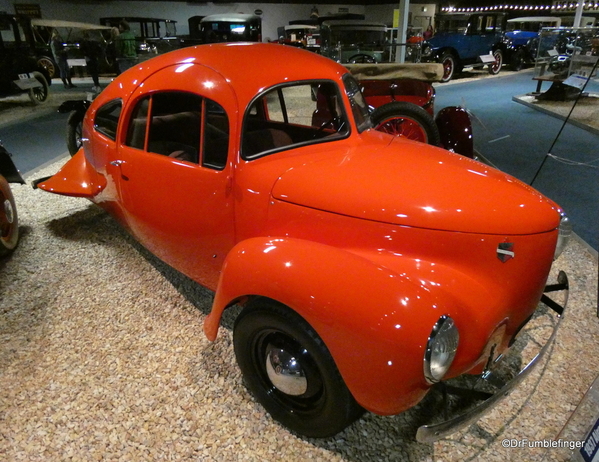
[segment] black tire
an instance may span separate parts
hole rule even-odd
[[[376,59],[373,56],[365,54],[357,54],[349,58],[348,62],[352,64],[362,63],[366,63],[375,64],[377,63]]]
[[[28,92],[30,99],[34,105],[40,104],[46,101],[48,97],[49,93],[49,86],[47,80],[41,72],[36,71],[31,74],[43,85],[41,87],[31,88]]]
[[[51,79],[57,76],[56,70],[57,68],[54,62],[50,57],[44,56],[40,56],[37,60],[38,67],[41,68],[45,69],[48,75],[49,79]]]
[[[17,210],[13,194],[8,183],[4,177],[0,175],[0,256],[6,255],[15,249],[19,240],[19,228]]]
[[[503,54],[501,50],[499,48],[492,52],[495,59],[496,60],[492,63],[488,64],[488,70],[489,74],[493,75],[497,75],[501,70],[503,63]]]
[[[364,411],[357,403],[346,386],[326,346],[307,322],[295,312],[283,305],[268,299],[259,299],[245,307],[236,320],[234,328],[234,347],[237,361],[242,372],[246,386],[272,417],[290,430],[307,437],[329,437],[341,431],[358,418]],[[282,361],[268,371],[267,366],[271,353],[276,360],[285,357],[285,352],[295,359],[286,364],[300,365],[297,369],[301,374],[280,374]],[[300,387],[286,390],[287,384]],[[279,384],[275,386],[270,377]]]
[[[373,126],[376,130],[400,136],[404,136],[412,140],[426,143],[437,146],[440,146],[440,134],[437,126],[431,115],[418,105],[407,102],[392,102],[383,105],[374,110],[371,115],[371,119]]]
[[[66,141],[68,150],[70,155],[74,156],[81,147],[82,145],[82,133],[83,121],[85,113],[80,111],[72,111],[69,115],[67,122],[66,137]]]
[[[457,65],[455,56],[450,52],[444,52],[439,61],[443,66],[444,71],[443,72],[443,76],[441,80],[443,82],[447,82],[451,80],[453,76],[457,73]]]
[[[523,68],[524,64],[525,56],[524,50],[520,49],[519,49],[512,54],[509,65],[511,71],[519,71]]]

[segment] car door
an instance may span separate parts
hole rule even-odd
[[[111,162],[113,167],[121,170],[118,176],[122,204],[128,226],[139,241],[154,254],[191,278],[212,289],[216,288],[220,269],[226,255],[233,245],[235,237],[232,188],[233,160],[230,155],[231,133],[229,115],[236,112],[235,101],[228,84],[216,73],[197,64],[184,64],[166,68],[147,79],[131,97],[125,110],[117,151],[118,157]]]
[[[476,57],[483,55],[489,54],[493,46],[497,42],[495,32],[497,17],[496,15],[479,15],[476,20],[477,26],[477,33],[471,38],[471,56]]]

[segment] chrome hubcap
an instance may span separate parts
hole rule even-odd
[[[4,202],[4,211],[6,219],[9,224],[12,224],[14,221],[14,211],[11,203],[7,198]]]
[[[267,349],[266,362],[266,368],[267,374],[271,382],[277,389],[286,394],[293,396],[299,396],[305,394],[308,388],[308,384],[307,379],[301,365],[297,359],[287,351],[269,344]]]

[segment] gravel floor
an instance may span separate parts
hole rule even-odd
[[[554,267],[568,271],[571,283],[570,306],[551,355],[512,395],[478,423],[448,439],[430,445],[416,443],[412,437],[429,403],[392,418],[368,414],[336,437],[317,441],[295,436],[271,420],[245,389],[233,356],[230,314],[213,345],[204,338],[201,327],[213,295],[156,260],[122,231],[108,215],[85,200],[56,196],[25,186],[13,185],[21,222],[22,241],[12,256],[0,262],[0,459],[9,461],[108,460],[146,461],[150,460],[255,461],[285,460],[348,461],[385,461],[540,460],[546,455],[551,460],[565,460],[565,452],[531,448],[503,448],[502,439],[548,440],[557,436],[599,371],[599,322],[597,318],[597,262],[578,242],[573,242]],[[523,335],[529,345],[548,331],[543,323]],[[28,180],[54,173],[64,160],[31,175]]]

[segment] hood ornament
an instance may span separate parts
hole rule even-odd
[[[504,263],[511,259],[515,257],[515,253],[513,249],[515,244],[507,242],[499,244],[497,248],[497,256],[500,261]]]

